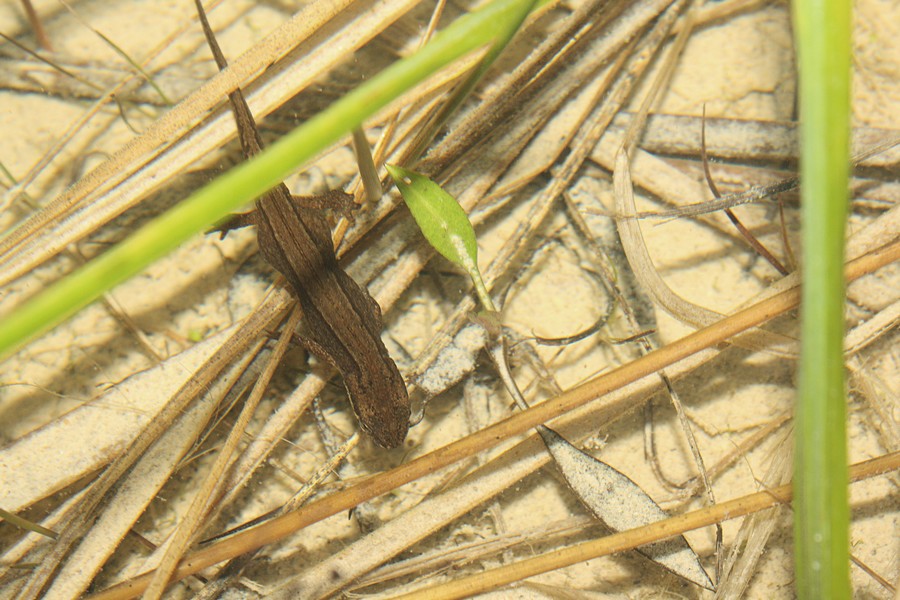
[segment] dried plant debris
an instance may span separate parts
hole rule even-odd
[[[521,410],[528,410],[528,405],[511,374],[506,356],[506,336],[495,320],[500,320],[498,310],[485,287],[477,262],[477,245],[473,228],[456,200],[432,181],[417,173],[389,166],[389,170],[419,226],[429,243],[445,257],[469,274],[484,310],[478,318],[487,323],[486,329],[493,332],[489,352],[507,390]],[[668,516],[639,486],[626,476],[577,448],[551,428],[539,424],[537,430],[569,487],[592,513],[614,531],[622,531],[662,520]],[[682,536],[638,549],[641,553],[678,575],[707,589],[713,590],[714,586],[701,565],[699,559]]]
[[[797,285],[751,252],[720,208],[727,206],[788,272],[796,269],[797,198],[789,191],[796,162],[790,29],[786,7],[769,3],[721,2],[702,7],[673,77],[612,183],[618,153],[641,114],[640,103],[684,22],[687,1],[582,0],[540,8],[443,126],[435,116],[481,58],[475,55],[437,75],[361,126],[353,136],[357,152],[371,144],[374,165],[362,190],[349,134],[287,186],[309,196],[341,185],[361,204],[350,221],[331,215],[340,265],[379,303],[386,327],[381,338],[411,389],[413,415],[405,444],[387,452],[361,437],[336,373],[291,344],[281,364],[267,366],[291,301],[276,274],[257,254],[255,237],[237,232],[221,243],[200,237],[0,366],[0,508],[59,536],[0,525],[0,597],[74,596],[148,581],[137,577],[158,565],[226,442],[236,450],[197,526],[199,537],[226,536],[188,546],[187,557],[211,561],[202,575],[168,587],[167,598],[237,594],[292,598],[357,593],[392,595],[479,575],[478,593],[492,588],[497,570],[605,538],[599,520],[616,532],[708,508],[705,479],[718,504],[790,481],[784,446],[792,396],[795,318],[789,312],[747,337],[705,349],[546,422],[509,433],[503,424],[534,411],[608,373],[746,306]],[[167,208],[159,198],[178,198],[237,159],[218,150],[234,135],[232,116],[222,108],[227,93],[240,86],[267,140],[294,127],[467,12],[460,4],[395,0],[365,5],[346,0],[270,4],[235,1],[207,7],[231,67],[217,75],[189,2],[164,7],[122,0],[102,5],[71,5],[79,17],[35,3],[36,20],[17,2],[0,7],[2,109],[8,118],[0,164],[0,307],[3,313],[131,232],[136,221]],[[714,597],[791,597],[790,511],[784,508],[724,523],[724,551],[717,553],[713,527],[632,549],[652,557],[664,570],[632,551],[529,576],[520,589],[544,594]],[[864,257],[897,240],[900,224],[897,182],[900,82],[882,70],[896,51],[900,28],[876,2],[860,0],[857,10],[855,167],[848,258]],[[854,462],[900,448],[891,400],[896,396],[897,274],[882,268],[848,286],[847,363],[853,384],[849,427]],[[386,162],[422,172],[456,198],[473,224],[485,293],[504,310],[499,320],[479,318],[473,286],[425,244],[383,166]],[[891,480],[876,478],[854,484],[853,499],[867,508],[852,524],[854,594],[884,598],[897,569],[882,549],[891,544],[897,500]],[[263,370],[274,374],[246,427],[233,428]],[[643,456],[640,410],[652,397],[655,408],[651,437],[655,459]],[[707,189],[701,157],[704,104],[708,169],[722,199]],[[576,332],[552,346],[532,342]],[[109,589],[109,598],[135,595],[124,587]],[[677,390],[681,409],[670,408],[669,390]]]
[[[594,515],[614,531],[623,531],[665,519],[669,516],[636,484],[629,478],[610,466],[576,449],[552,429],[542,428],[540,433],[552,455],[560,466],[568,484]],[[637,551],[681,577],[708,590],[716,589],[695,553],[682,535],[668,540],[637,548]]]

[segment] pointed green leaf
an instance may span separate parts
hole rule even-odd
[[[405,202],[424,235],[431,245],[446,258],[470,273],[477,267],[477,246],[474,231],[465,212],[453,197],[424,175],[398,166],[385,165],[401,193]]]
[[[477,295],[485,309],[491,313],[495,309],[477,265],[477,245],[474,230],[465,212],[456,199],[427,177],[417,172],[393,165],[385,165],[424,236],[440,254],[466,271],[474,283]]]

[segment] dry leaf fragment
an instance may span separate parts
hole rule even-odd
[[[540,426],[538,430],[565,477],[568,484],[589,510],[615,532],[624,531],[669,518],[668,514],[664,511],[633,481],[612,467],[579,450],[550,428]],[[715,590],[714,585],[700,563],[698,557],[682,535],[643,547],[636,550],[678,576],[706,589]]]

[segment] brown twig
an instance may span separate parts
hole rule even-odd
[[[738,218],[730,208],[726,208],[725,213],[731,222],[737,229],[750,246],[761,256],[767,260],[782,276],[786,276],[789,272],[783,265],[756,237]],[[710,190],[718,201],[722,197],[717,187],[710,171],[706,145],[706,113],[704,104],[701,125],[701,158],[705,177]]]
[[[44,28],[41,20],[30,0],[22,0],[23,7],[26,13],[29,22],[34,32],[36,39],[41,47],[47,51],[52,52],[53,48]]]

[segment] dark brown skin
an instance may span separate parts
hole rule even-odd
[[[258,244],[263,257],[288,280],[304,314],[298,337],[312,354],[336,367],[342,375],[350,401],[361,427],[380,446],[391,448],[401,445],[408,431],[410,404],[404,380],[380,338],[383,327],[380,307],[369,294],[341,269],[335,256],[330,227],[320,210],[299,204],[282,183],[258,199],[255,211],[241,215],[219,228],[223,236],[231,229],[251,224],[257,225]],[[255,122],[239,88],[229,95],[245,159],[260,152],[262,145]],[[195,0],[206,37],[220,71],[227,63],[216,41],[199,0]],[[319,200],[347,203],[353,197],[334,189]]]

